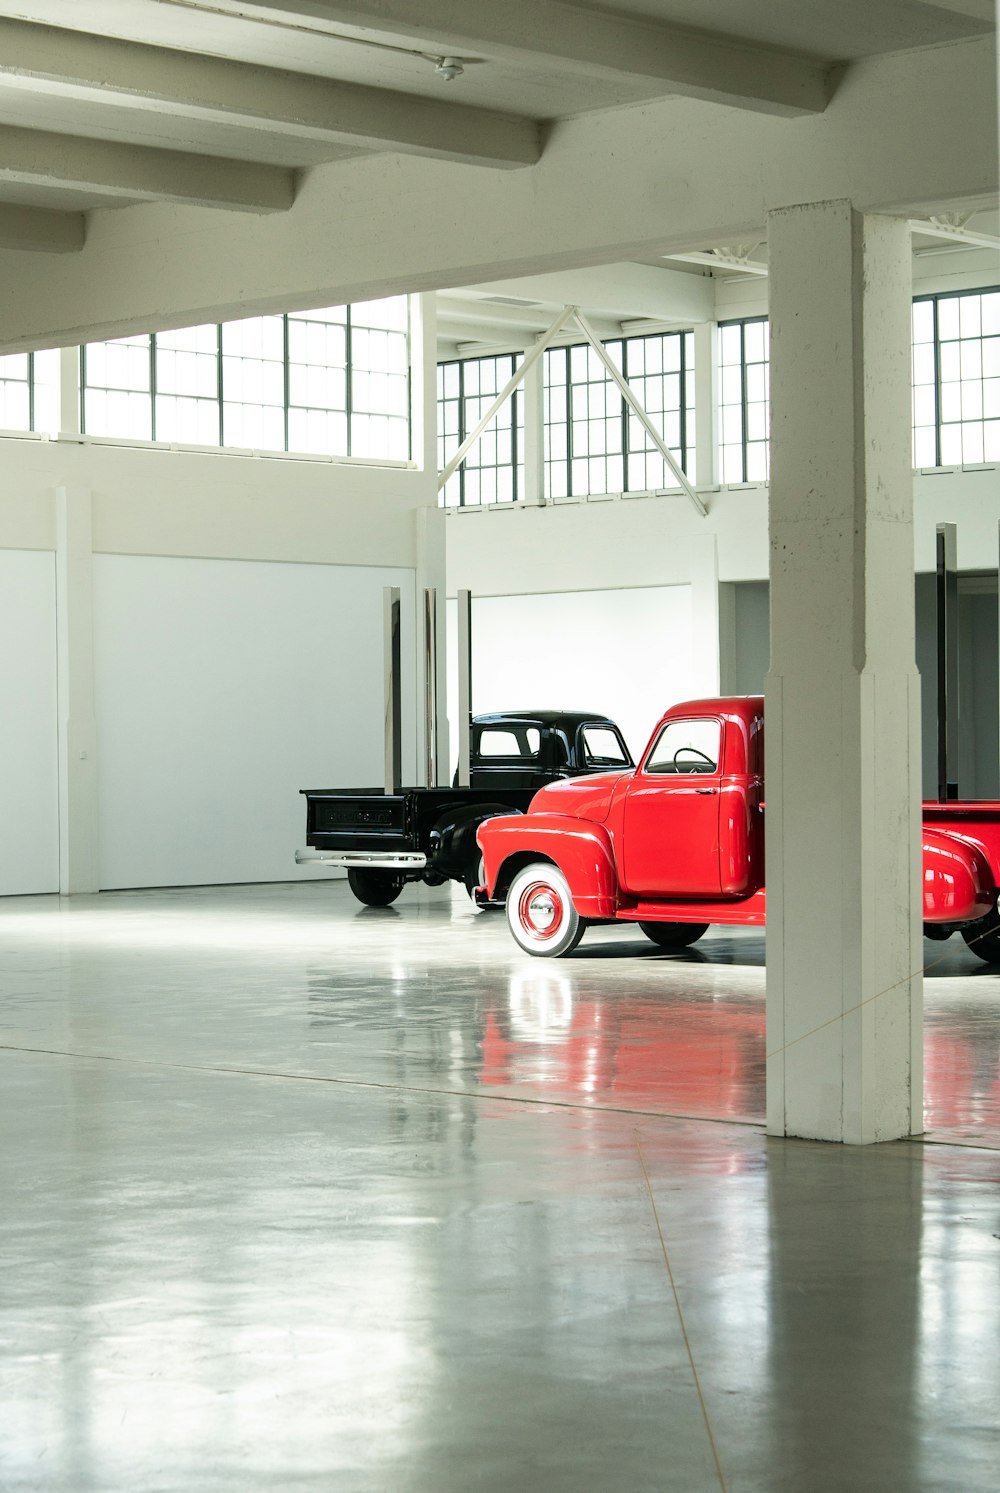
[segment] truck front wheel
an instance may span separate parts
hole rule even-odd
[[[508,923],[514,938],[523,950],[537,957],[560,957],[572,951],[580,941],[586,925],[574,907],[568,884],[562,872],[552,863],[540,862],[525,867],[514,877],[507,896],[506,909]]]
[[[643,933],[658,946],[671,949],[679,949],[692,945],[706,932],[709,925],[693,923],[655,922],[642,921],[638,924]]]
[[[404,883],[403,877],[387,870],[350,868],[348,872],[348,879],[351,890],[358,900],[368,906],[383,907],[390,905],[401,893]]]

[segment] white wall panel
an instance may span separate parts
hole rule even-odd
[[[703,687],[692,680],[692,625],[690,585],[473,598],[473,712],[544,707],[593,710],[616,718],[634,754],[642,750],[659,715],[672,703]],[[457,699],[449,696],[449,716],[456,721]],[[452,654],[455,610],[452,602],[449,611]]]
[[[95,556],[95,681],[99,761],[99,875],[102,888],[290,879],[315,873],[294,867],[294,850],[304,843],[304,804],[299,788],[380,785],[383,773],[382,586],[403,587],[404,657],[412,653],[413,573],[403,569],[104,555]],[[414,706],[411,665],[404,703],[404,744],[413,740]]]
[[[52,552],[25,550],[0,550],[0,819],[0,894],[44,893],[58,891],[58,783],[55,612],[55,558]]]

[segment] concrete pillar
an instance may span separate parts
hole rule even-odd
[[[912,494],[909,398],[910,246],[906,222],[861,215],[843,200],[780,209],[769,214],[771,310],[771,670],[767,677],[767,775],[768,949],[767,972],[768,1127],[771,1133],[857,1143],[886,1140],[922,1130],[922,991],[919,904],[919,687],[914,658]]]
[[[99,891],[97,864],[97,747],[94,699],[93,622],[93,580],[91,494],[87,489],[62,487],[56,490],[56,580],[59,800],[59,875],[61,895]]]

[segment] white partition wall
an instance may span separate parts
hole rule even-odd
[[[408,569],[188,559],[100,554],[95,556],[95,686],[99,749],[99,877],[102,888],[292,879],[317,873],[294,865],[294,850],[304,843],[304,787],[355,787],[381,784],[383,768],[382,586],[402,587],[405,618],[413,615],[413,573]],[[404,634],[404,743],[414,739],[412,638]],[[414,765],[403,752],[405,773],[412,780]]]
[[[473,598],[473,712],[516,708],[580,708],[610,715],[618,721],[634,755],[642,750],[660,713],[670,704],[703,687],[692,679],[692,588],[688,585]],[[449,699],[449,711],[454,720],[456,701]]]
[[[58,783],[56,709],[55,558],[52,552],[0,549],[0,842],[0,894],[48,893],[58,890]]]

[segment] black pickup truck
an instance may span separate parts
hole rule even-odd
[[[633,767],[629,751],[614,721],[598,713],[559,711],[513,711],[474,717],[471,726],[470,787],[413,787],[391,795],[378,788],[347,790],[302,789],[307,802],[307,850],[298,852],[296,859],[346,868],[353,895],[369,906],[385,906],[396,900],[407,881],[439,886],[449,879],[463,881],[471,896],[481,879],[476,830],[488,817],[526,810],[536,790],[559,778]]]

